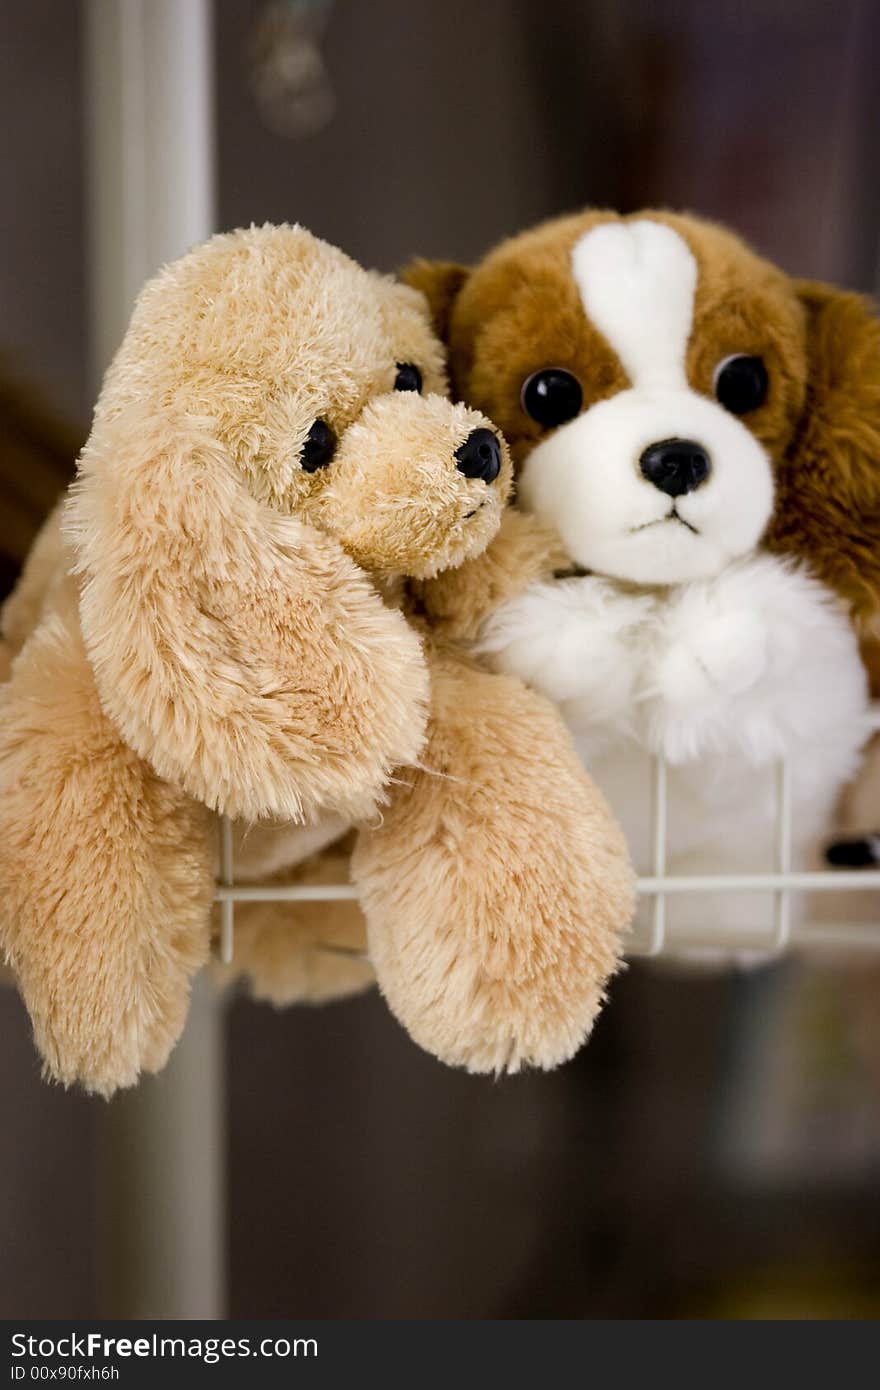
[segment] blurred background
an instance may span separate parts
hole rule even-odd
[[[281,1013],[238,999],[226,1011],[228,1314],[359,1318],[873,1316],[880,1314],[880,970],[870,964],[786,962],[757,972],[688,976],[641,964],[619,979],[589,1047],[563,1071],[493,1083],[450,1072],[416,1050],[375,995],[323,1009]],[[474,260],[499,238],[541,218],[584,205],[684,207],[728,222],[791,272],[875,289],[880,245],[877,82],[880,8],[868,0],[588,0],[425,0],[412,6],[385,0],[215,0],[213,25],[218,227],[297,219],[368,264],[391,270],[415,254]],[[88,345],[85,4],[10,0],[0,8],[0,220],[0,595],[9,590],[39,523],[68,478],[88,426],[95,383]],[[42,1084],[24,1011],[10,988],[0,989],[0,1317],[91,1318],[106,1312],[101,1275],[107,1106]]]

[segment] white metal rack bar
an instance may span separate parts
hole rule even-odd
[[[777,842],[776,847],[777,873],[782,882],[776,897],[776,923],[774,947],[776,952],[781,954],[789,943],[792,929],[791,916],[790,885],[792,853],[792,820],[791,775],[789,764],[784,761],[779,765],[777,777]]]
[[[636,932],[628,939],[627,954],[633,956],[673,955],[710,949],[761,951],[774,955],[792,946],[847,949],[880,949],[880,917],[863,922],[818,923],[810,920],[792,926],[789,903],[792,893],[800,892],[880,893],[880,870],[724,875],[642,877],[637,880],[637,890],[641,897],[653,897],[655,906],[650,937],[646,940]],[[759,931],[744,924],[742,932],[715,933],[708,929],[697,937],[680,931],[669,935],[662,915],[658,931],[657,903],[677,894],[705,894],[715,892],[774,892],[787,903],[781,931],[778,909],[772,938],[762,942]],[[357,900],[357,891],[351,884],[270,886],[230,884],[218,886],[215,898],[227,912],[225,946],[221,959],[228,964],[234,957],[234,948],[230,955],[230,932],[234,933],[234,916],[228,912],[234,904],[272,901],[282,903]],[[342,953],[350,948],[333,947]]]
[[[716,874],[676,876],[642,876],[637,879],[637,889],[641,896],[664,896],[668,894],[753,891],[758,892],[800,892],[844,891],[848,892],[880,890],[880,870],[828,870],[830,871],[774,872],[747,874]],[[262,886],[229,884],[218,885],[214,900],[220,903],[280,901],[336,901],[358,898],[357,890],[351,884]]]
[[[666,894],[663,885],[666,877],[667,827],[668,798],[667,793],[667,767],[664,758],[654,758],[652,772],[652,812],[654,853],[653,858],[655,879],[659,886],[654,896],[652,931],[647,953],[652,956],[661,955],[666,939]]]
[[[775,870],[767,872],[678,875],[666,873],[669,823],[667,766],[661,758],[652,760],[651,807],[653,874],[637,879],[638,896],[653,899],[649,932],[636,930],[629,939],[626,953],[632,956],[684,955],[715,950],[727,952],[743,951],[773,957],[791,947],[880,950],[880,911],[874,921],[830,923],[793,920],[791,896],[798,893],[880,893],[880,870],[793,870],[792,865],[792,813],[791,768],[783,761],[776,772]],[[220,957],[227,963],[234,958],[234,909],[236,903],[271,902],[319,902],[357,899],[357,890],[350,884],[300,885],[236,885],[231,826],[221,820],[221,880],[214,895],[221,908]],[[775,899],[771,933],[744,920],[741,928],[707,926],[701,933],[668,928],[667,903],[669,896],[717,893],[773,894]],[[328,945],[320,948],[359,955],[347,947]],[[875,727],[880,721],[880,708],[874,714]]]
[[[234,898],[227,896],[219,898],[221,919],[220,932],[220,959],[223,964],[231,964],[234,953]],[[225,890],[232,890],[234,881],[234,855],[232,823],[224,816],[221,820],[220,837],[220,878]]]

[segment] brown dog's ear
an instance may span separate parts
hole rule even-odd
[[[119,416],[99,419],[84,452],[64,523],[82,578],[80,609],[83,633],[103,707],[127,743],[163,776],[212,808],[243,819],[271,815],[294,819],[326,809],[361,817],[380,799],[391,768],[415,760],[423,742],[429,682],[420,643],[399,613],[385,606],[370,581],[334,540],[295,518],[264,507],[247,491],[223,445],[204,420],[130,407]]]
[[[880,324],[867,298],[821,284],[801,281],[797,288],[807,316],[808,375],[803,416],[777,477],[777,503],[767,542],[771,548],[806,558],[820,578],[844,598],[858,623],[866,629],[880,621]]]
[[[401,280],[422,293],[428,301],[435,332],[444,343],[448,342],[451,313],[455,302],[470,273],[466,267],[454,262],[415,259],[401,273]]]

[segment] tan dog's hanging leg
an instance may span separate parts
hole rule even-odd
[[[621,938],[632,916],[633,884],[621,832],[582,768],[560,718],[551,705],[515,681],[476,670],[449,656],[432,660],[433,706],[424,771],[404,775],[379,826],[360,835],[352,866],[367,919],[370,956],[390,1007],[418,1043],[445,1061],[478,1072],[514,1071],[524,1066],[551,1067],[569,1058],[586,1038],[620,958]]]
[[[104,1094],[134,1082],[142,1070],[159,1070],[183,1027],[192,975],[207,955],[212,874],[207,811],[162,781],[123,743],[101,709],[79,634],[75,588],[70,581],[55,596],[40,625],[22,651],[11,680],[0,690],[0,949],[12,964],[33,1022],[36,1041],[50,1076]]]
[[[48,596],[61,577],[65,568],[64,548],[61,532],[62,501],[59,500],[44,521],[30,550],[19,578],[13,591],[3,604],[0,614],[0,634],[14,657],[37,626]]]
[[[13,591],[0,608],[0,682],[8,680],[14,658],[38,623],[46,598],[61,572],[63,547],[60,528],[61,506],[60,500],[45,520],[29,553],[20,576]]]

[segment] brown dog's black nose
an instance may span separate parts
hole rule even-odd
[[[639,461],[643,476],[662,492],[673,498],[693,491],[707,478],[711,470],[710,457],[703,447],[691,440],[671,439],[652,444],[644,450]]]
[[[498,477],[501,467],[501,451],[499,441],[493,432],[487,428],[478,428],[472,432],[455,452],[456,466],[467,478],[479,478],[490,485]]]

